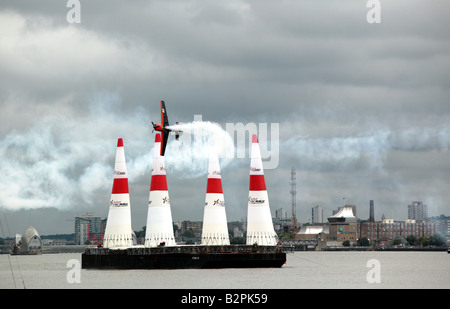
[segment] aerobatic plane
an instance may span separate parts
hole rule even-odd
[[[169,126],[168,118],[165,105],[165,102],[161,100],[160,104],[161,108],[161,124],[154,124],[152,120],[153,130],[155,130],[161,132],[161,139],[162,137],[160,155],[164,156],[166,146],[169,135],[171,131],[175,132],[175,139],[178,140],[181,131],[179,130],[176,131],[168,128]],[[178,125],[178,122],[174,123]]]

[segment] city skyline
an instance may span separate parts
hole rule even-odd
[[[329,210],[339,206],[344,196],[347,203],[357,205],[359,217],[369,218],[369,200],[375,200],[375,217],[385,216],[399,220],[405,217],[407,204],[419,200],[428,206],[429,217],[450,214],[450,104],[449,70],[450,54],[448,30],[450,7],[445,0],[394,2],[381,2],[381,23],[369,23],[367,1],[352,0],[264,2],[237,0],[224,3],[205,1],[138,1],[132,6],[117,0],[110,1],[107,8],[95,2],[81,2],[81,23],[70,23],[66,2],[4,0],[0,5],[0,54],[2,61],[0,68],[0,160],[0,199],[12,233],[19,232],[32,225],[43,234],[71,231],[73,217],[88,212],[107,217],[113,179],[115,146],[118,138],[123,138],[128,167],[133,228],[140,229],[146,222],[154,135],[150,121],[160,122],[159,101],[166,101],[170,122],[191,123],[199,117],[219,134],[226,132],[227,124],[256,128],[261,148],[274,157],[263,157],[264,164],[277,166],[263,169],[272,213],[283,206],[290,214],[290,170],[296,168],[298,222],[308,219],[314,204]],[[202,219],[206,191],[207,157],[193,158],[171,138],[166,153],[167,180],[174,221]],[[250,159],[248,153],[252,133],[241,129],[236,135],[234,147],[243,146],[245,155],[220,161],[227,218],[235,221],[246,216],[248,196]],[[246,134],[246,140],[237,145],[238,134]]]
[[[338,209],[347,206],[355,206],[357,211],[358,205],[346,204],[344,205],[338,206],[334,209],[328,209],[331,213],[329,216],[325,215],[323,216],[319,215],[319,219],[322,218],[322,222],[314,222],[312,219],[313,215],[312,213],[311,218],[303,220],[298,222],[299,227],[305,224],[309,224],[313,225],[318,224],[328,224],[328,218],[337,213]],[[291,225],[292,215],[287,211],[283,208],[275,209],[272,219],[280,219],[285,221],[281,221],[281,225]],[[409,211],[410,204],[406,207],[408,208],[407,212],[408,212],[407,218],[402,218],[393,221],[398,222],[404,222],[408,220],[424,221],[428,221],[430,218],[437,217],[441,215],[448,217],[448,214],[442,214],[434,216],[427,216],[421,219],[414,218],[410,218]],[[87,213],[85,214],[81,214],[76,217],[74,221],[76,221],[76,218],[93,217],[97,217],[107,221],[107,217],[98,216],[93,213]],[[391,222],[392,218],[387,217],[382,213],[379,219],[375,216],[375,222],[383,222],[384,218]],[[202,220],[178,220],[173,222],[173,224],[182,224],[182,222],[202,222]],[[356,216],[357,220],[363,222],[370,221],[370,217],[366,218],[363,218]],[[246,222],[246,218],[241,218],[241,220],[229,220],[226,222],[230,223],[238,221],[239,222]],[[313,210],[317,207],[319,207],[319,212],[324,210],[319,204],[311,208]],[[412,204],[418,204],[422,205],[422,201],[412,201],[411,205]],[[370,202],[374,202],[371,199]],[[141,229],[135,229],[137,231]]]

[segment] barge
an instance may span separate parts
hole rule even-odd
[[[286,253],[276,246],[238,245],[213,246],[197,245],[185,245],[182,246],[140,247],[133,247],[125,249],[95,248],[87,248],[82,255],[82,269],[194,269],[217,268],[280,268],[286,263]]]

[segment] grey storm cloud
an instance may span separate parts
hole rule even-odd
[[[54,208],[60,210],[92,211],[105,216],[112,180],[108,170],[113,170],[115,140],[123,136],[131,181],[133,225],[144,226],[148,195],[153,137],[149,121],[159,122],[159,100],[166,100],[170,122],[192,123],[195,114],[225,130],[227,124],[279,124],[279,132],[260,144],[265,148],[278,144],[278,168],[265,170],[272,211],[281,208],[290,209],[289,174],[292,167],[298,170],[298,216],[307,223],[312,205],[319,204],[330,212],[342,203],[343,197],[361,207],[358,213],[364,219],[369,199],[375,199],[379,212],[400,219],[405,219],[407,206],[412,200],[420,200],[429,205],[431,215],[448,214],[450,116],[449,73],[450,62],[449,3],[443,0],[421,1],[381,1],[381,24],[368,24],[366,1],[249,1],[239,0],[223,2],[200,1],[135,1],[131,4],[119,1],[81,1],[81,24],[68,24],[66,1],[4,0],[0,5],[0,143],[1,169],[0,198],[5,207],[13,210]],[[168,154],[168,179],[175,220],[201,220],[206,180],[198,169],[188,181],[169,169],[171,158]],[[238,158],[223,164],[223,179],[228,218],[235,219],[245,218],[248,184],[248,159]],[[173,152],[173,166],[181,162]],[[170,149],[177,149],[175,142],[170,141]],[[205,161],[195,167],[205,167]]]

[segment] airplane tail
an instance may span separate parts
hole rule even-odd
[[[175,139],[178,140],[180,136],[180,132],[183,132],[181,131],[175,131]],[[180,123],[176,122],[174,123],[177,125]]]

